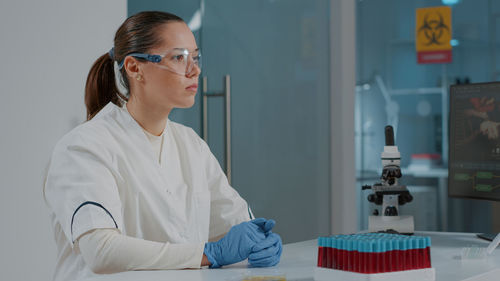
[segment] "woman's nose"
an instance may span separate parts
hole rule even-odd
[[[186,77],[190,78],[192,77],[199,76],[201,72],[201,70],[199,66],[195,64],[194,64],[190,72],[186,73]]]

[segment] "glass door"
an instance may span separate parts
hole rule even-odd
[[[240,0],[194,1],[158,2],[154,5],[149,1],[129,0],[129,14],[152,9],[177,13],[188,22],[192,22],[199,10],[201,17],[201,28],[195,32],[203,55],[203,68],[201,76],[206,78],[206,131],[209,146],[226,171],[226,145],[230,145],[232,186],[246,199],[256,217],[274,218],[277,222],[275,230],[281,234],[285,243],[305,240],[328,234],[330,230],[330,164],[329,17],[329,0],[310,1],[292,0],[287,1],[267,0],[244,1]],[[202,86],[196,105],[190,110],[177,110],[171,118],[192,127],[203,137]],[[227,87],[230,91],[230,126],[228,131],[224,94],[228,75],[230,82]],[[227,140],[226,130],[230,133],[230,144]]]
[[[377,181],[381,171],[380,153],[384,145],[383,127],[388,124],[394,125],[396,133],[396,142],[401,153],[402,183],[408,186],[414,197],[414,201],[402,207],[402,214],[414,216],[416,230],[474,232],[487,232],[499,220],[493,204],[488,202],[448,198],[447,186],[448,166],[448,121],[449,85],[456,84],[486,82],[498,79],[496,54],[499,49],[496,39],[499,35],[497,24],[500,12],[500,2],[492,0],[460,1],[430,0],[410,0],[406,1],[390,0],[358,1],[357,10],[357,53],[356,132],[357,172],[359,184],[372,184]],[[418,64],[415,44],[416,22],[416,9],[441,6],[446,4],[451,7],[452,21],[451,25],[453,62],[445,64]],[[361,230],[367,227],[368,217],[376,206],[365,199],[369,191],[363,191],[361,197]]]

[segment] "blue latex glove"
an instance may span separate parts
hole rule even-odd
[[[273,266],[279,263],[282,251],[282,241],[279,235],[275,233],[270,232],[265,240],[259,243],[252,248],[252,252],[249,256],[248,259],[250,266],[255,267],[266,267]]]
[[[242,260],[247,259],[253,248],[258,243],[266,239],[265,231],[258,225],[264,225],[264,228],[267,220],[260,218],[250,221],[241,223],[232,227],[226,235],[217,242],[206,242],[204,249],[204,253],[211,264],[210,268],[214,268],[242,261]]]
[[[251,221],[253,223],[259,226],[262,230],[262,231],[266,233],[266,236],[272,229],[275,226],[276,222],[272,219],[267,220],[264,218],[259,218]]]

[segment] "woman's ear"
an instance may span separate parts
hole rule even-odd
[[[134,79],[135,79],[142,76],[142,72],[138,60],[130,56],[128,56],[124,59],[124,63],[123,67],[124,67],[128,77]]]

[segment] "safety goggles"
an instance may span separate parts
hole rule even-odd
[[[175,48],[170,50],[163,54],[155,54],[133,53],[127,55],[137,58],[144,59],[150,62],[154,63],[154,65],[158,67],[175,73],[181,75],[185,75],[191,73],[195,65],[201,69],[201,53],[199,49],[191,52],[187,49],[183,48]],[[123,67],[124,61],[123,60],[119,65],[120,70]]]

